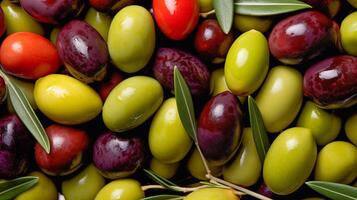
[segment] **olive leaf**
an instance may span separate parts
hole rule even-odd
[[[228,34],[231,29],[233,22],[234,11],[233,0],[213,0],[213,6],[215,10],[216,16],[219,24],[224,33]]]
[[[0,74],[4,79],[5,80],[8,93],[14,109],[17,114],[21,120],[40,145],[42,146],[44,150],[48,153],[50,152],[50,145],[48,137],[41,123],[37,117],[28,100],[24,93],[19,88],[16,84],[12,82],[10,76],[9,76],[1,70],[0,69]]]
[[[176,195],[158,195],[156,196],[152,196],[143,198],[140,200],[181,200],[185,197],[177,195]]]
[[[321,181],[309,181],[309,182],[304,183],[314,190],[319,193],[333,200],[356,200],[357,198],[357,188],[348,185],[336,183]]]
[[[249,116],[252,129],[252,132],[256,148],[261,162],[264,162],[264,159],[270,145],[267,133],[265,129],[264,123],[262,117],[262,116],[256,103],[253,97],[249,96],[248,99],[248,104]]]
[[[309,8],[313,8],[311,6],[303,2],[296,0],[235,0],[234,3],[234,12],[237,14],[247,15],[258,16],[267,16],[281,14],[295,11]]]
[[[39,178],[34,176],[24,176],[26,177],[22,177],[6,181],[1,181],[0,184],[0,199],[3,200],[8,200],[12,199],[22,193],[28,190],[36,184],[38,183]]]
[[[150,179],[151,179],[162,186],[168,189],[173,191],[180,192],[180,190],[174,187],[179,187],[176,184],[163,177],[162,177],[154,172],[150,170],[143,169],[143,170]]]

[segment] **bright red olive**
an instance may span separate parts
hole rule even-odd
[[[108,78],[99,83],[98,92],[102,100],[105,101],[105,100],[113,88],[120,83],[123,79],[122,75],[117,72],[112,72],[108,77]]]

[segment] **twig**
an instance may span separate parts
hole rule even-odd
[[[212,175],[211,174],[211,170],[210,170],[207,162],[201,150],[197,141],[196,139],[195,145],[198,151],[202,161],[205,169],[206,171],[206,177],[207,179],[211,179]]]
[[[215,10],[211,10],[211,11],[203,13],[200,13],[200,16],[204,18],[206,18],[210,15],[215,14]]]
[[[195,191],[199,189],[211,187],[207,185],[200,185],[202,186],[194,187],[183,187],[177,186],[173,186],[171,187],[180,191],[180,192],[187,193]],[[149,190],[152,189],[167,189],[166,187],[159,185],[146,185],[141,187],[143,191]]]

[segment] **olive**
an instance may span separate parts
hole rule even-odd
[[[33,92],[34,90],[34,84],[31,82],[26,81],[10,76],[9,76],[12,82],[16,84],[20,90],[24,93],[31,106],[34,110],[37,110],[37,106],[35,101]],[[11,98],[7,98],[7,107],[10,113],[15,113],[15,111],[12,105]]]
[[[353,7],[357,8],[357,0],[347,0]]]
[[[345,127],[344,126],[345,132],[348,138],[353,144],[357,146],[357,113],[356,113],[352,115],[346,120]]]
[[[213,0],[199,0],[200,13],[201,12],[208,12],[212,10],[213,10]]]
[[[342,45],[345,51],[349,54],[355,56],[357,56],[357,31],[355,27],[357,26],[357,11],[355,11],[347,16],[342,22],[340,31],[341,35],[341,39]]]
[[[162,177],[169,179],[173,177],[176,173],[179,166],[179,162],[175,163],[171,163],[171,164],[164,163],[160,161],[155,158],[152,158],[150,164],[150,169],[154,172]]]
[[[233,191],[229,189],[217,188],[202,188],[204,189],[199,189],[191,193],[184,198],[184,200],[239,200],[240,198],[235,195]]]
[[[57,37],[60,30],[60,28],[56,27],[54,27],[51,32],[50,35],[50,39],[53,44],[56,45]]]
[[[105,41],[107,41],[109,29],[112,20],[111,16],[105,13],[100,12],[92,8],[90,8],[87,13],[85,17],[85,21],[90,25],[98,31]]]
[[[315,9],[321,10],[322,11],[332,17],[332,18],[336,16],[339,11],[341,7],[341,1],[339,0],[302,0],[312,6]]]
[[[141,186],[139,182],[135,180],[131,179],[121,179],[110,182],[101,189],[97,195],[94,200],[139,200],[145,197],[144,192],[141,188]]]
[[[254,29],[263,33],[267,32],[270,28],[273,22],[271,17],[262,17],[243,15],[235,15],[234,18],[234,28],[241,32],[245,32]]]

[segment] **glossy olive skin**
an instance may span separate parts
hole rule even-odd
[[[108,96],[113,89],[124,79],[122,75],[119,72],[115,71],[110,71],[107,73],[107,77],[104,80],[99,83],[98,88],[97,90],[102,100],[105,101]]]
[[[155,158],[152,158],[150,164],[150,170],[151,170],[162,177],[169,179],[173,177],[176,173],[180,163],[179,162],[170,164],[167,164],[160,161]]]
[[[0,118],[0,178],[13,178],[24,174],[28,170],[30,159],[32,156],[32,150],[34,145],[34,141],[30,134],[26,128],[17,115],[11,114]]]
[[[148,139],[149,147],[152,154],[155,158],[162,162],[167,164],[174,163],[178,162],[184,158],[191,148],[192,144],[192,141],[190,137],[186,132],[181,122],[179,114],[177,109],[176,98],[169,98],[164,102],[156,114],[151,124]]]
[[[213,1],[211,0],[199,0],[199,6],[201,14],[203,12],[208,12],[212,10],[213,10]]]
[[[76,79],[66,75],[56,74],[52,74],[39,79],[35,82],[34,95],[35,101],[40,111],[52,120],[58,123],[70,125],[79,124],[86,122],[93,119],[101,112],[102,102],[98,94],[93,89]],[[82,100],[87,99],[87,102]]]
[[[302,76],[299,71],[298,71],[293,68],[285,66],[276,66],[271,69],[263,85],[259,91],[256,97],[256,102],[259,108],[263,118],[265,126],[268,132],[275,133],[280,131],[284,129],[294,120],[298,113],[302,104],[303,99]]]
[[[269,61],[269,52],[267,40],[263,34],[255,30],[251,30],[242,34],[235,40],[233,44],[230,48],[227,55],[224,69],[225,71],[225,77],[228,87],[232,92],[233,94],[241,96],[246,96],[256,91],[263,82],[266,75],[268,71]]]
[[[119,179],[121,180],[116,180],[109,183],[101,189],[97,195],[94,200],[138,200],[143,199],[145,195],[143,189],[142,191],[141,186],[139,182],[135,180],[131,179]]]
[[[39,21],[44,23],[57,24],[62,23],[72,17],[75,17],[81,10],[84,5],[84,0],[58,0],[54,1],[48,0],[41,1],[25,0],[20,0],[21,6],[32,16]]]
[[[317,11],[305,11],[282,20],[274,27],[269,37],[269,45],[270,51],[274,57],[284,64],[292,65],[304,63],[323,54],[324,53],[338,45],[339,29],[337,24],[323,14]]]
[[[349,184],[353,182],[357,176],[357,172],[356,168],[357,164],[357,147],[350,143],[342,141],[335,141],[331,143],[322,148],[318,155],[316,164],[315,173],[315,180],[322,181],[337,182],[335,183]]]
[[[223,168],[223,174],[224,180],[231,182],[238,185],[245,186],[251,186],[255,184],[258,180],[261,174],[262,164],[258,155],[253,137],[251,128],[244,128],[242,138],[242,143],[239,148],[237,153],[231,162]]]
[[[356,27],[357,25],[357,11],[356,11],[345,17],[345,18],[342,22],[340,31],[341,35],[341,42],[344,49],[347,53],[353,56],[357,56],[357,30],[353,27]]]
[[[7,92],[6,85],[4,80],[0,75],[0,104],[1,104],[6,100],[6,96]]]
[[[37,105],[34,99],[34,93],[33,95],[34,88],[34,84],[31,82],[26,81],[10,76],[9,76],[12,82],[16,84],[20,90],[24,93],[31,106],[34,110],[37,110]],[[7,98],[7,107],[9,112],[11,113],[15,113],[15,111],[12,105],[11,98]]]
[[[242,113],[239,100],[230,92],[226,91],[215,96],[208,101],[205,106],[200,115],[198,123],[197,140],[204,156],[213,165],[220,166],[225,164],[234,154],[237,150],[242,129]]]
[[[2,8],[0,6],[0,37],[4,34],[6,30],[6,26],[4,13]]]
[[[140,125],[146,121],[160,106],[163,100],[163,90],[159,82],[154,79],[150,77],[144,76],[133,76],[121,82],[111,91],[104,104],[102,114],[104,122],[107,128],[115,132],[121,132],[132,129]]]
[[[19,6],[10,2],[10,0],[3,0],[1,3],[1,7],[4,12],[5,21],[6,25],[6,31],[7,35],[9,35],[16,32],[31,32],[36,33],[42,35],[44,35],[44,31],[42,26],[24,10]]]
[[[202,160],[202,159],[197,149],[196,147],[189,157],[186,167],[190,174],[195,178],[199,180],[208,180],[206,176],[207,173],[203,163]],[[221,176],[222,174],[222,172],[223,166],[214,166],[209,163],[208,164],[210,171],[211,169],[211,174],[217,177]]]
[[[118,136],[117,134],[111,132],[107,132],[100,135],[95,142],[93,149],[93,162],[96,167],[103,176],[107,178],[112,179],[122,178],[130,175],[134,173],[137,169],[141,167],[144,159],[144,145],[143,141],[139,138],[135,137],[130,138]]]
[[[55,185],[50,178],[49,178],[44,174],[40,172],[35,171],[35,172],[30,173],[29,176],[34,176],[39,178],[39,180],[37,184],[28,190],[24,192],[17,196],[14,200],[30,200],[34,199],[51,200],[57,200],[58,193]]]
[[[81,166],[83,161],[82,158],[85,154],[88,147],[89,138],[86,132],[82,130],[60,125],[54,124],[49,126],[45,129],[49,139],[51,149],[48,155],[38,142],[35,147],[35,156],[37,165],[47,174],[52,175],[66,175],[71,173],[77,170]]]
[[[62,190],[64,197],[65,195],[66,200],[93,200],[102,187],[105,185],[105,180],[100,174],[95,167],[91,164],[78,174],[72,178],[64,181],[62,183]]]
[[[107,45],[106,43],[99,33],[91,26],[85,22],[80,20],[72,20],[63,26],[58,34],[56,44],[58,52],[68,71],[75,77],[83,82],[88,83],[101,80],[104,78],[106,71],[106,67],[109,60],[109,55]]]
[[[267,32],[270,28],[272,24],[273,21],[271,17],[261,17],[244,15],[240,15],[236,14],[234,17],[234,24],[233,24],[235,29],[243,33],[252,30],[250,29],[254,29],[263,33]]]
[[[344,129],[347,137],[353,144],[357,146],[357,112],[349,117],[345,123]]]
[[[232,190],[219,188],[204,188],[195,191],[191,193],[184,198],[184,200],[238,200],[241,199],[237,197]]]
[[[209,71],[204,63],[199,60],[198,58],[193,55],[183,51],[177,49],[171,48],[158,48],[155,59],[153,71],[156,79],[168,90],[173,91],[174,89],[174,80],[173,73],[175,65],[179,70],[184,78],[192,94],[197,96],[202,95],[208,93],[209,87],[209,83],[210,75]]]
[[[87,13],[84,20],[90,25],[97,30],[98,33],[102,36],[105,41],[107,41],[109,29],[112,19],[110,15],[94,10],[96,9],[90,8]]]
[[[341,7],[341,1],[339,0],[302,0],[312,6],[314,8],[322,11],[327,14],[329,14],[329,16],[333,18],[335,16],[336,16],[339,11]]]
[[[297,126],[302,127],[309,128],[314,137],[315,140],[318,145],[322,146],[334,140],[338,135],[341,129],[341,118],[336,115],[330,113],[318,107],[317,105],[310,101],[307,101],[304,106],[300,115],[298,119]]]
[[[109,29],[108,38],[108,45],[110,56],[114,65],[119,69],[127,73],[133,73],[140,70],[146,66],[153,54],[155,46],[155,27],[153,19],[149,11],[140,6],[132,5],[124,8],[117,13],[113,19]]]
[[[357,76],[357,57],[350,56],[346,55],[342,55],[325,59],[317,63],[312,66],[305,72],[304,79],[304,95],[312,100],[321,107],[328,109],[340,108],[344,108],[352,106],[357,103],[357,86],[356,88],[357,80],[355,77]]]
[[[263,167],[263,177],[266,184],[274,193],[281,195],[287,195],[293,193],[303,185],[313,170],[317,154],[317,148],[313,137],[310,130],[306,128],[294,127],[286,130],[279,134],[277,138],[272,143],[266,155]]]
[[[90,5],[97,10],[103,12],[116,12],[122,8],[135,2],[135,0],[89,0]]]

